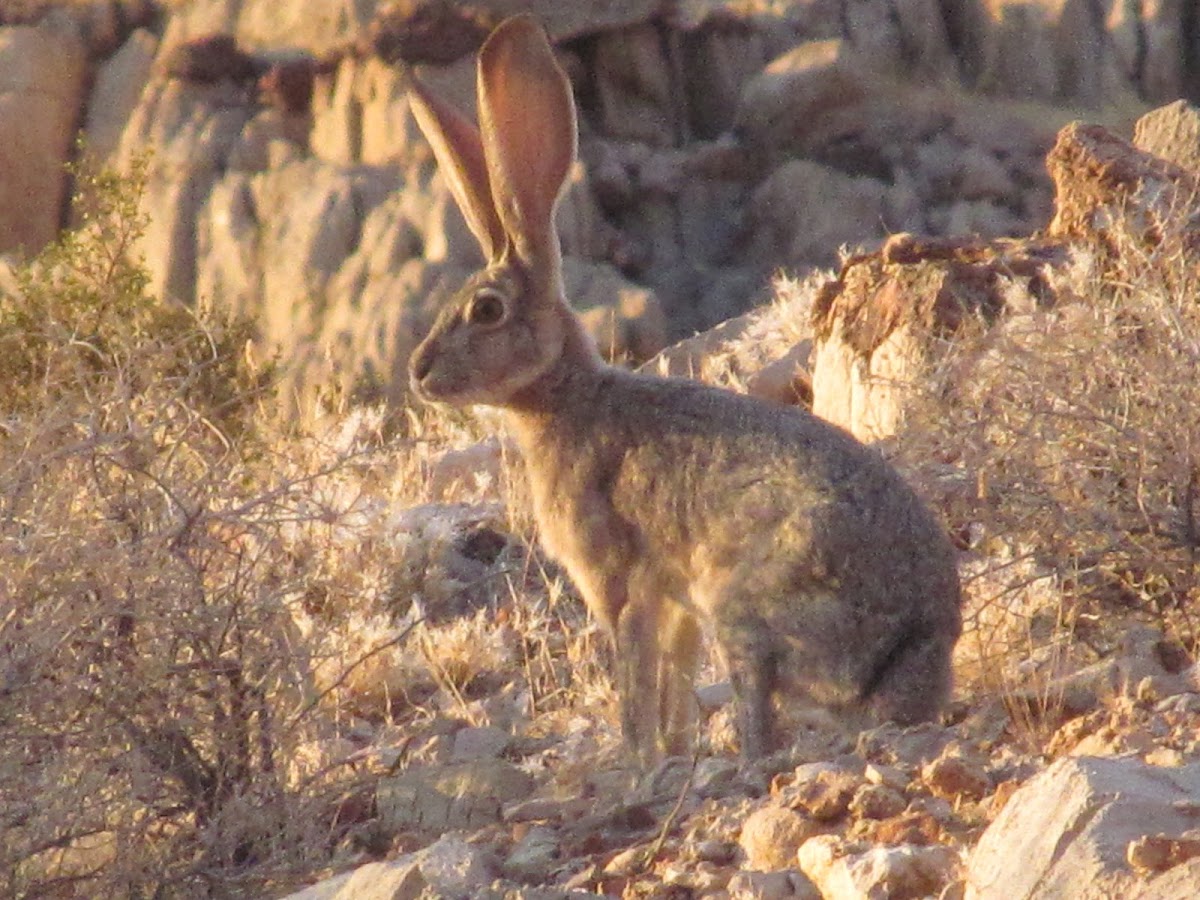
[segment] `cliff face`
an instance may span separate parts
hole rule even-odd
[[[575,4],[512,0],[302,3],[200,0],[40,3],[32,0],[0,10],[0,132],[9,137],[0,146],[0,250],[37,251],[69,217],[63,168],[81,128],[91,156],[123,168],[140,153],[151,153],[144,204],[151,221],[143,247],[158,293],[189,303],[212,303],[254,315],[263,350],[281,347],[297,392],[310,402],[319,385],[362,396],[401,397],[405,358],[445,292],[476,262],[475,251],[407,111],[408,67],[422,64],[430,81],[467,107],[472,97],[471,55],[491,25],[515,11],[531,9],[547,22],[574,81],[582,117],[581,164],[561,214],[570,290],[603,348],[638,362],[673,340],[742,312],[763,299],[771,272],[832,265],[840,247],[871,248],[894,231],[991,237],[1029,233],[1049,221],[1051,190],[1041,162],[1069,108],[1138,110],[1141,103],[1184,95],[1196,87],[1196,25],[1185,4],[1018,2],[746,2],[634,0]]]

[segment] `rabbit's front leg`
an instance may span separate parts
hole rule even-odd
[[[627,745],[643,768],[649,769],[659,758],[658,739],[661,726],[660,713],[662,702],[659,686],[659,669],[662,652],[660,641],[660,628],[663,605],[660,601],[631,597],[622,609],[617,622],[615,646],[615,662],[623,735]]]
[[[666,602],[662,607],[659,626],[658,693],[661,750],[668,756],[687,754],[691,750],[695,734],[697,714],[694,686],[702,647],[702,635],[699,623],[692,612],[680,604]]]

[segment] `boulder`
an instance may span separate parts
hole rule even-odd
[[[150,290],[157,295],[189,303],[195,299],[197,261],[197,217],[252,112],[250,99],[241,87],[225,82],[206,84],[175,79],[151,79],[129,118],[115,156],[116,166],[123,167],[152,147],[142,207],[149,219],[140,245],[151,277]]]
[[[89,59],[93,61],[103,59],[113,54],[134,29],[153,28],[160,19],[159,5],[153,0],[79,0],[65,4],[54,0],[12,0],[0,4],[0,23],[8,25],[45,25],[71,32],[82,41]]]
[[[793,809],[802,810],[815,822],[827,824],[842,820],[848,812],[854,795],[864,782],[859,772],[834,764],[818,762],[798,767],[793,774],[795,782],[782,788],[780,792],[781,800]]]
[[[257,84],[261,101],[280,112],[301,117],[311,111],[313,91],[316,76],[322,67],[310,56],[302,55],[296,57],[277,60],[269,63],[259,78]]]
[[[1159,768],[1131,758],[1062,758],[1018,789],[980,839],[968,860],[966,878],[967,900],[1029,900],[1065,897],[1081,900],[1117,897],[1174,900],[1193,899],[1200,874],[1200,859],[1189,859],[1163,871],[1137,871],[1127,859],[1132,845],[1151,834],[1177,840],[1196,827],[1193,799],[1200,794],[1200,764],[1172,768]]]
[[[640,364],[658,353],[667,343],[667,326],[665,314],[654,292],[629,281],[608,264],[592,263],[572,257],[565,257],[563,273],[566,295],[606,359]]]
[[[43,849],[26,857],[17,871],[25,870],[31,873],[44,873],[60,883],[83,880],[94,876],[94,872],[101,871],[118,859],[121,852],[121,839],[118,831],[98,830],[92,833],[55,842],[54,846]]]
[[[796,865],[796,853],[802,843],[821,831],[821,825],[808,816],[787,807],[771,804],[757,809],[747,817],[742,826],[739,843],[746,857],[748,867],[757,871],[773,871],[792,868]]]
[[[808,366],[812,348],[810,318],[810,307],[817,288],[813,283],[781,279],[776,283],[774,305],[762,305],[750,312],[728,319],[705,331],[671,345],[644,365],[643,369],[662,375],[692,377],[708,383],[739,389],[769,401],[791,405],[809,405],[811,401],[811,382]]]
[[[55,237],[63,219],[67,187],[65,164],[70,157],[74,132],[82,105],[87,56],[81,40],[71,32],[48,25],[0,27],[0,135],[0,173],[0,251],[22,250],[32,256]]]
[[[1158,102],[1167,101],[1188,93],[1188,61],[1195,48],[1187,46],[1190,23],[1189,17],[1195,15],[1185,0],[1160,0],[1141,4],[1144,53],[1140,69],[1139,85],[1141,96],[1147,100]],[[1115,4],[1114,11],[1121,5]]]
[[[288,362],[289,395],[306,407],[320,389],[346,394],[370,386],[368,397],[402,399],[407,393],[405,367],[410,351],[431,321],[437,306],[465,275],[467,269],[418,259],[430,227],[445,235],[447,228],[430,216],[445,200],[416,182],[401,192],[392,191],[395,177],[383,168],[346,169],[311,158],[292,158],[258,173],[229,172],[214,185],[197,218],[198,292],[202,301],[255,318],[261,345],[268,357],[278,350]]]
[[[791,872],[783,870],[766,872],[745,870],[735,873],[728,883],[726,890],[731,900],[822,900],[822,894],[802,872],[792,868]]]
[[[1200,109],[1184,100],[1178,100],[1143,115],[1136,123],[1133,138],[1133,147],[1175,164],[1200,178]]]
[[[768,60],[769,37],[761,30],[731,17],[725,21],[718,21],[687,37],[683,45],[683,71],[681,88],[685,105],[686,123],[691,134],[702,139],[716,138],[732,126],[743,86],[759,73]]]
[[[1170,100],[1186,93],[1185,71],[1188,4],[1179,0],[1160,0],[1141,4],[1112,4],[1103,22],[1111,49],[1109,93],[1114,94],[1113,87],[1120,87],[1147,100],[1159,102]]]
[[[407,97],[408,79],[401,69],[386,64],[376,57],[361,59],[347,57],[331,68],[316,72],[312,92],[312,123],[308,142],[312,153],[323,160],[342,165],[363,164],[381,166],[402,163],[427,152],[409,111]],[[431,68],[422,76],[440,92],[453,97],[465,107],[474,102],[470,59],[453,66]]]
[[[226,171],[255,173],[281,167],[303,156],[307,148],[308,124],[306,115],[293,113],[275,106],[267,106],[256,111],[245,125],[230,149],[226,163]]]
[[[401,406],[408,396],[407,359],[429,328],[441,306],[457,291],[471,270],[448,264],[413,258],[381,276],[366,278],[359,291],[332,292],[311,341],[301,341],[291,377],[295,389],[311,400],[324,389],[332,388],[340,398],[349,398],[359,402],[388,402]]]
[[[905,845],[867,848],[849,843],[834,835],[821,835],[809,839],[800,848],[798,854],[800,868],[817,887],[824,900],[857,900],[861,898],[908,897],[924,897],[936,894],[956,877],[960,864],[958,852],[947,846],[915,846]]]
[[[949,81],[957,76],[957,66],[951,47],[942,10],[936,0],[869,0],[847,5],[844,12],[846,32],[849,40],[862,54],[863,60],[877,70],[901,76],[908,76],[925,83],[942,80]]]
[[[838,38],[802,43],[773,61],[745,86],[734,118],[734,129],[754,150],[758,156],[777,161],[790,155],[805,156],[848,131],[862,130],[862,103],[876,89],[850,44]]]
[[[786,162],[765,179],[755,190],[750,206],[750,215],[755,231],[755,240],[762,258],[796,269],[835,265],[839,248],[877,240],[883,235],[886,186],[874,178],[854,177],[811,161],[797,159]]]
[[[559,0],[472,0],[472,5],[491,16],[494,21],[521,12],[529,12],[539,19],[555,41],[565,41],[598,33],[615,31],[651,21],[659,14],[664,5],[662,0],[611,0],[598,4],[563,3]]]
[[[468,896],[482,885],[489,884],[495,877],[497,869],[494,861],[480,849],[469,844],[456,834],[448,834],[422,850],[389,861],[370,863],[327,879],[298,892],[287,895],[283,900],[415,900],[419,897],[438,896]]]
[[[631,28],[604,32],[595,39],[592,75],[596,92],[599,128],[605,135],[622,140],[636,141],[654,146],[673,146],[680,127],[675,120],[678,105],[675,101],[673,81],[658,30],[651,25],[639,25]]]
[[[687,377],[708,380],[707,372],[718,357],[724,358],[736,352],[736,348],[743,343],[745,336],[752,325],[766,314],[764,310],[755,310],[727,320],[705,331],[672,344],[643,365],[643,369],[662,376]]]
[[[325,304],[326,286],[359,245],[365,215],[386,198],[394,182],[383,173],[368,171],[349,171],[310,159],[296,161],[252,177],[250,184],[259,230],[259,263],[261,267],[264,303],[260,324],[269,337],[312,333],[317,326],[316,318]]]
[[[195,38],[216,33],[233,33],[239,5],[228,0],[168,0],[169,16],[165,19],[162,42],[166,47],[172,47]]]
[[[1040,116],[1011,105],[978,97],[966,98],[943,81],[920,87],[900,82],[874,68],[870,54],[844,39],[804,42],[770,63],[744,90],[733,125],[760,177],[798,160],[821,164],[849,176],[869,177],[881,183],[882,205],[870,227],[855,234],[856,240],[907,227],[942,235],[957,227],[995,236],[1040,226],[1050,193],[1050,183],[1041,175],[1043,158],[1055,135]],[[836,215],[837,197],[830,203],[809,205],[809,216]],[[963,200],[979,205],[950,215],[955,203]],[[929,211],[940,205],[949,211],[939,218]]]
[[[457,834],[445,834],[432,844],[413,855],[422,875],[428,883],[432,894],[443,896],[467,896],[494,879],[497,871],[496,863],[485,850],[467,842],[463,837]]]
[[[604,260],[610,255],[609,251],[618,241],[616,229],[606,221],[600,210],[591,186],[591,182],[584,164],[577,162],[568,174],[568,180],[556,211],[556,222],[563,256],[576,256],[594,260]]]
[[[417,865],[408,858],[397,860],[365,864],[349,872],[328,878],[300,891],[288,895],[282,900],[417,900],[428,886]]]
[[[804,340],[795,345],[782,356],[762,366],[746,380],[746,393],[765,400],[783,405],[811,407],[812,395],[812,385],[808,365],[812,350],[812,341]]]
[[[557,829],[545,826],[534,825],[528,829],[516,843],[503,862],[502,870],[506,876],[527,883],[543,884],[552,881],[554,872],[562,865],[561,859],[562,853],[561,840]]]
[[[991,784],[987,771],[981,760],[954,744],[947,746],[941,755],[921,768],[921,779],[934,795],[957,802],[963,799],[978,800],[991,791]]]
[[[303,50],[319,55],[337,51],[351,45],[358,34],[369,25],[376,1],[354,2],[350,0],[335,0],[315,5],[302,2],[280,2],[276,0],[245,0],[233,4],[225,0],[194,0],[174,3],[163,38],[164,46],[172,47],[214,32],[228,33],[236,38],[238,44],[251,51],[269,50],[279,52]]]
[[[196,235],[197,257],[196,295],[199,303],[210,308],[226,310],[235,314],[257,318],[264,312],[263,278],[258,256],[260,235],[258,215],[249,175],[239,172],[231,172],[214,184],[198,216]]]
[[[1065,248],[1058,242],[1043,240],[1006,244],[967,239],[920,240],[908,235],[895,235],[880,252],[847,259],[837,277],[822,287],[813,310],[815,337],[812,365],[813,412],[846,428],[862,440],[875,441],[894,433],[902,421],[907,398],[930,360],[933,337],[952,333],[966,320],[994,320],[1005,310],[1011,283],[1019,278],[1035,297],[1046,292],[1041,267],[1066,260]]]
[[[98,66],[87,109],[85,132],[88,152],[96,159],[106,161],[115,151],[120,141],[121,135],[150,78],[158,44],[157,38],[146,29],[138,29],[129,36],[119,50]]]
[[[376,800],[382,825],[390,832],[413,830],[429,834],[439,834],[452,829],[476,829],[500,821],[503,804],[528,797],[533,788],[533,778],[511,763],[498,759],[479,759],[471,762],[440,766],[413,767],[398,775],[381,779],[377,786]]]
[[[171,45],[220,30],[235,35],[239,43],[254,51],[306,51],[319,57],[344,52],[364,39],[367,49],[396,52],[402,47],[418,62],[432,53],[441,60],[470,44],[469,24],[492,25],[509,15],[529,11],[540,19],[555,40],[565,40],[646,22],[658,13],[662,0],[612,0],[596,7],[562,3],[557,0],[472,0],[466,3],[413,0],[393,4],[382,0],[333,0],[315,5],[297,0],[242,0],[238,4],[222,0],[173,0],[164,43]],[[433,47],[436,38],[442,39],[438,48]]]
[[[255,59],[238,45],[233,35],[224,32],[200,36],[168,47],[160,58],[157,68],[166,77],[207,84],[213,84],[226,80],[241,82],[252,80],[259,74],[259,67]]]
[[[424,63],[448,64],[476,51],[487,36],[489,29],[489,17],[480,15],[466,4],[453,4],[444,0],[408,0],[382,7],[368,29],[367,42],[372,53],[390,63],[401,60],[412,65]]]
[[[349,165],[357,162],[361,155],[362,138],[361,101],[357,95],[357,74],[365,65],[360,61],[352,58],[343,61],[330,73],[315,80],[312,102],[313,119],[309,140],[310,149],[314,156],[334,164]]]
[[[904,813],[909,801],[899,789],[883,784],[868,783],[859,787],[850,801],[849,812],[855,819],[886,820]]]
[[[985,90],[1015,97],[1049,101],[1070,98],[1092,106],[1103,99],[1103,65],[1106,47],[1100,21],[1085,6],[1063,0],[1019,0],[1015,2],[984,3],[979,41],[982,64],[978,84]]]
[[[1051,236],[1111,246],[1124,235],[1135,234],[1150,247],[1179,240],[1196,250],[1199,235],[1192,219],[1200,189],[1200,175],[1139,149],[1101,126],[1075,123],[1063,128],[1045,163],[1054,181],[1056,210],[1047,232]]]

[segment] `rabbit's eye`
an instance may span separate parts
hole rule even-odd
[[[487,326],[496,324],[502,320],[506,311],[505,300],[498,292],[488,289],[484,289],[476,293],[466,311],[466,321],[471,324]]]

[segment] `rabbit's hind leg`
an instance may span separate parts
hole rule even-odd
[[[917,628],[902,635],[894,647],[880,660],[863,692],[862,699],[876,720],[910,724],[936,719],[948,700],[952,685],[951,653],[954,641],[949,637]]]
[[[742,604],[726,601],[714,611],[714,624],[717,640],[728,670],[735,697],[737,728],[742,759],[749,761],[756,760],[774,749],[775,731],[773,699],[778,683],[778,656],[776,643],[767,624],[760,616],[747,612]]]

